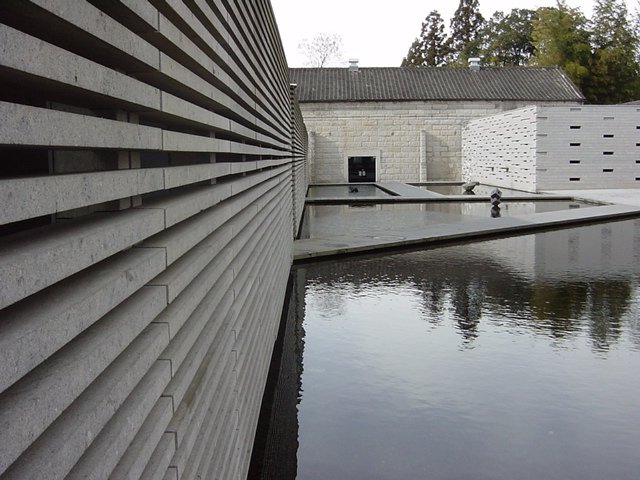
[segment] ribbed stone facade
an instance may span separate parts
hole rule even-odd
[[[160,1],[11,0],[0,2],[0,349],[0,476],[4,479],[127,479],[246,478],[265,381],[280,319],[291,262],[293,238],[300,224],[308,176],[305,161],[307,138],[269,1]]]

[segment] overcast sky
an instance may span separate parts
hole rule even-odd
[[[419,34],[422,21],[433,10],[438,10],[444,19],[446,27],[458,5],[457,0],[393,0],[387,1],[365,0],[271,0],[278,24],[289,66],[294,67],[305,67],[305,58],[300,55],[297,47],[305,38],[312,39],[318,32],[339,34],[343,41],[344,66],[350,58],[358,58],[361,66],[399,66],[413,41]],[[541,6],[555,6],[555,0],[521,0],[517,2],[505,0],[480,0],[480,12],[488,19],[497,9],[507,12],[514,8],[537,8]],[[593,0],[567,0],[567,4],[572,7],[579,7],[587,17],[591,17]],[[630,8],[633,2],[627,2]]]

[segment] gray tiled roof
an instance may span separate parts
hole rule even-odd
[[[290,68],[290,82],[298,85],[297,95],[300,102],[402,101],[423,100],[496,100],[553,101],[573,101],[582,102],[584,98],[581,92],[560,69],[552,67],[499,67],[483,68],[476,71],[466,68],[406,67],[361,68],[356,73],[347,68]]]

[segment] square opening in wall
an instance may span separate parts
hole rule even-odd
[[[348,183],[375,182],[376,180],[376,156],[350,156],[348,159]]]

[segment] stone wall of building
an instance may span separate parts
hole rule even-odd
[[[469,122],[463,132],[463,179],[476,180],[488,184],[531,191],[612,188],[640,188],[640,108],[635,105],[601,106],[590,105],[586,106],[533,106]]]
[[[311,182],[316,183],[339,183],[347,181],[346,159],[350,156],[376,156],[378,162],[377,181],[417,182],[431,180],[460,180],[462,173],[462,128],[468,121],[504,111],[524,107],[528,102],[502,102],[482,101],[448,102],[385,102],[301,103],[305,123],[313,140],[310,148],[311,164]]]
[[[271,355],[278,328],[291,263],[293,232],[298,231],[307,179],[305,164],[306,133],[288,81],[288,71],[269,0],[211,2],[28,0],[0,2],[0,328],[0,477],[18,479],[245,478]]]
[[[539,108],[537,114],[537,190],[619,188],[640,188],[640,107],[633,105],[603,106],[598,105],[549,108]]]

